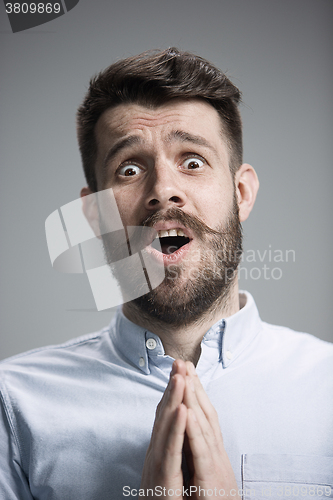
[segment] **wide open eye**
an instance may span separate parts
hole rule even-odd
[[[185,169],[192,170],[198,169],[202,167],[204,164],[204,163],[200,158],[196,157],[188,157],[182,164],[182,165]]]
[[[127,176],[125,177],[133,176],[137,175],[141,173],[142,169],[136,165],[130,164],[128,164],[123,166],[118,170],[118,174],[122,176]]]

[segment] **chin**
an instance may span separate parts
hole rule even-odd
[[[206,274],[201,274],[195,279],[186,279],[181,276],[176,277],[169,271],[164,282],[151,292],[134,300],[133,302],[141,313],[153,320],[177,327],[187,325],[198,321],[201,317],[228,300],[230,291],[235,279],[225,279],[225,275],[219,276],[214,273],[214,276],[208,269]],[[177,272],[173,268],[172,273]]]

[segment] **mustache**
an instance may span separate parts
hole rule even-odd
[[[173,221],[181,224],[185,227],[191,229],[199,238],[204,239],[205,235],[221,235],[221,231],[217,231],[210,227],[206,224],[197,216],[188,214],[184,212],[178,208],[174,207],[163,212],[156,212],[148,216],[142,221],[141,225],[145,227],[153,227],[155,223],[162,222]]]

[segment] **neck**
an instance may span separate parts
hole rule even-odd
[[[123,313],[129,320],[159,336],[164,346],[165,354],[177,359],[190,360],[196,365],[199,359],[201,351],[201,342],[203,337],[210,327],[222,318],[230,316],[239,310],[238,283],[236,281],[229,291],[228,296],[221,301],[216,302],[211,310],[206,311],[196,322],[176,327],[159,321],[144,314],[134,303],[130,302],[123,305]]]

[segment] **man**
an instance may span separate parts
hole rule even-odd
[[[143,54],[116,63],[95,78],[78,113],[78,137],[88,186],[82,189],[83,210],[97,237],[106,215],[101,213],[91,194],[109,189],[113,192],[124,226],[152,227],[159,235],[160,247],[146,246],[150,256],[165,267],[165,280],[148,294],[124,304],[109,327],[98,333],[81,337],[65,344],[36,350],[2,363],[1,486],[5,499],[101,499],[131,497],[194,498],[209,497],[278,498],[298,495],[306,498],[333,497],[333,438],[332,434],[333,346],[308,335],[262,323],[251,295],[238,292],[237,271],[241,253],[241,222],[247,218],[255,201],[259,183],[253,167],[242,162],[241,121],[238,108],[240,92],[218,69],[197,56],[172,49],[162,52]],[[112,253],[107,235],[102,235],[107,258]]]

